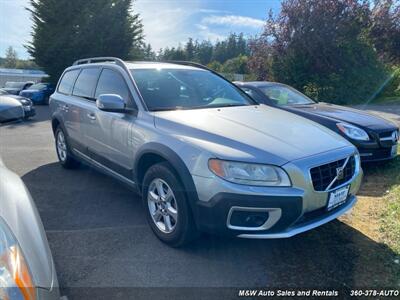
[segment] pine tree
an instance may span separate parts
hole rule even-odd
[[[9,46],[6,50],[5,56],[4,67],[7,68],[16,68],[17,66],[18,58],[17,53],[12,46]]]
[[[95,0],[90,1],[78,0],[74,1],[64,0],[29,0],[32,8],[28,9],[32,14],[33,23],[32,42],[26,46],[30,54],[38,65],[42,67],[50,75],[52,82],[57,81],[63,70],[77,59],[98,56],[114,56],[124,59],[131,59],[133,54],[137,53],[136,49],[141,49],[143,42],[143,28],[138,14],[134,14],[132,10],[132,0]]]
[[[189,38],[188,41],[185,46],[185,51],[186,55],[185,59],[189,61],[192,61],[194,59],[195,55],[195,46],[192,38]]]

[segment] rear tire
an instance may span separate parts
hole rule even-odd
[[[144,207],[149,225],[157,237],[163,242],[173,247],[179,247],[188,243],[198,237],[198,231],[195,224],[188,201],[186,193],[176,173],[171,165],[165,161],[154,165],[149,168],[144,176],[142,198]]]
[[[55,142],[56,150],[59,161],[62,166],[63,167],[67,169],[72,169],[78,167],[80,163],[71,155],[70,147],[69,149],[67,138],[63,130],[60,126],[58,126],[55,133]]]

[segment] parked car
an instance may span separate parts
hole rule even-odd
[[[62,74],[55,92],[49,100],[57,155],[61,165],[66,168],[74,168],[81,160],[138,189],[141,194],[148,221],[157,238],[170,245],[180,246],[194,238],[198,230],[247,238],[286,238],[327,223],[348,211],[355,203],[362,176],[359,155],[355,147],[333,131],[306,119],[282,110],[259,105],[233,84],[214,72],[198,64],[182,62],[178,63],[126,63],[116,58],[93,58],[77,61]]]
[[[54,86],[50,83],[38,83],[31,86],[27,89],[22,90],[19,94],[19,95],[30,99],[36,104],[48,104],[49,99],[50,95],[54,92]]]
[[[27,98],[20,96],[9,94],[4,90],[0,88],[0,105],[3,109],[3,113],[5,113],[5,111],[11,112],[14,111],[14,113],[18,112],[17,115],[19,116],[15,119],[19,119],[22,118],[27,119],[36,115],[36,111],[34,106],[31,100]],[[17,100],[22,106],[24,112],[22,116],[19,112],[20,110],[18,109],[12,109],[9,111],[10,108],[14,106],[15,102],[13,101],[9,101],[5,98],[11,98]],[[11,107],[7,106],[11,104]],[[2,118],[0,115],[0,119]]]
[[[27,82],[6,82],[4,87],[3,90],[5,90],[7,93],[15,95],[19,95],[19,94],[22,90],[27,89],[35,83],[30,81],[29,81]]]
[[[0,197],[1,201],[0,210],[0,299],[30,299],[45,300],[60,299],[57,277],[51,253],[42,223],[35,205],[26,187],[20,178],[15,174],[6,168],[0,158]]]
[[[397,154],[399,135],[399,128],[394,124],[382,118],[364,112],[356,109],[315,101],[291,87],[280,83],[270,82],[235,82],[235,84],[257,101],[264,104],[291,112],[309,119],[327,127],[347,139],[357,147],[363,162],[379,161],[393,159]]]

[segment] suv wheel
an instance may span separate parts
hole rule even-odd
[[[145,175],[143,183],[143,202],[146,212],[147,219],[153,231],[160,240],[172,246],[176,247],[181,246],[189,242],[197,236],[197,231],[183,187],[170,164],[164,162],[151,166]]]
[[[78,166],[79,162],[72,157],[69,149],[66,136],[64,132],[61,127],[56,128],[55,138],[56,150],[59,161],[64,168],[74,168]]]

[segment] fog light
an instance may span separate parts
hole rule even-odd
[[[230,219],[230,223],[232,226],[245,227],[249,227],[253,228],[262,226],[268,219],[270,213],[266,212],[255,211],[253,212],[249,211],[245,211],[235,210],[232,214]]]

